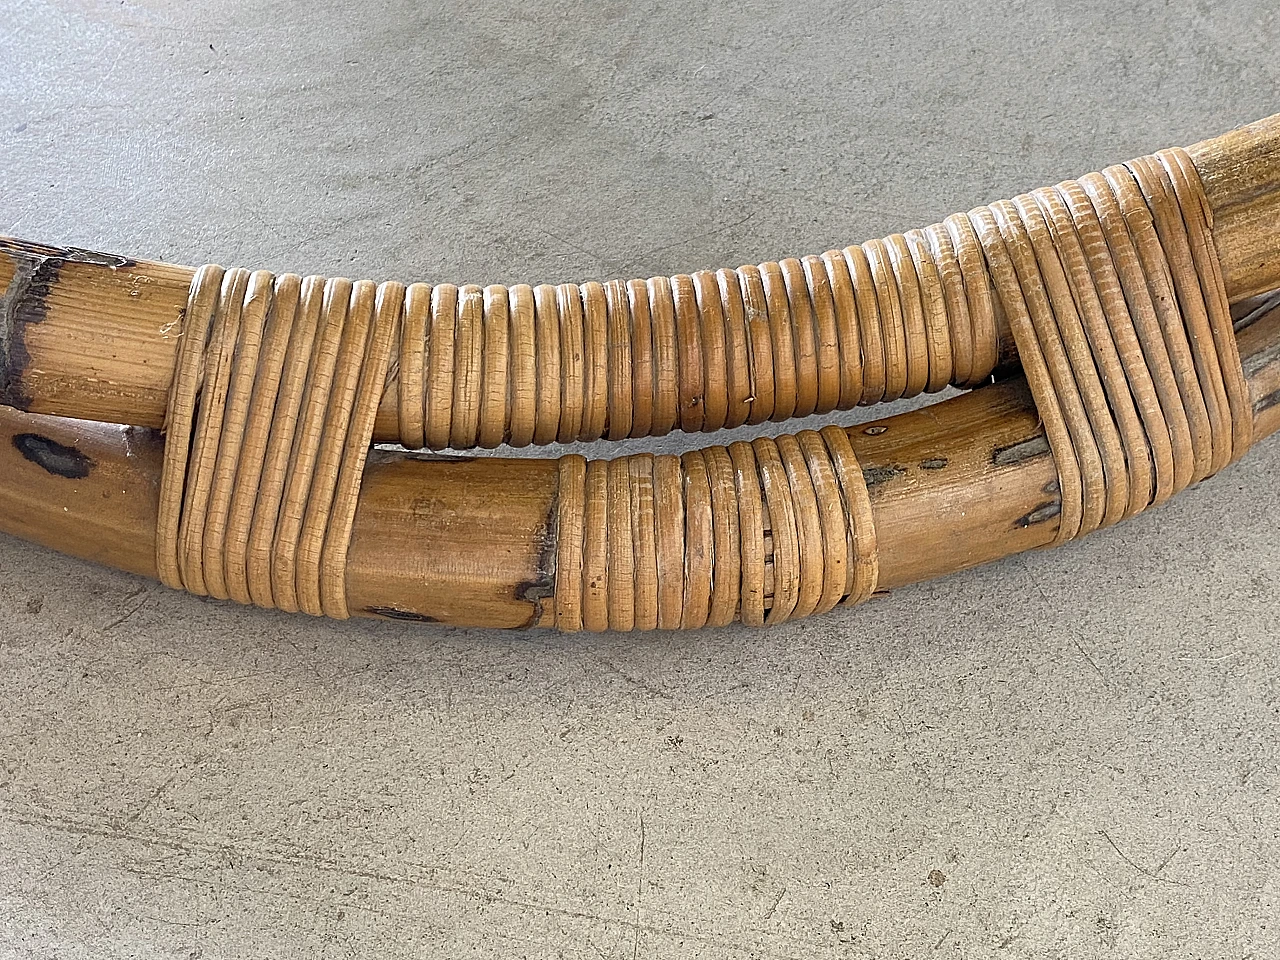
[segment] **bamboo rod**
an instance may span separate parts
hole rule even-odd
[[[1228,295],[1233,303],[1280,288],[1280,197],[1280,113],[1187,148],[1202,180],[1211,210],[1214,233]]]
[[[29,412],[155,427],[162,425],[192,268],[0,239],[0,372],[0,402]],[[1188,148],[1204,185],[1215,222],[1215,238],[1229,298],[1235,304],[1280,285],[1280,153],[1280,119],[1278,115]],[[398,383],[392,382],[379,409],[374,437],[378,441],[398,440]],[[996,353],[1007,363],[1017,354],[1007,330],[996,329]]]
[[[489,627],[549,625],[546,600],[554,584],[556,472],[555,461],[434,456],[376,451],[366,466],[347,569],[347,596],[353,612],[361,615]],[[1053,543],[1058,524],[1057,474],[1026,384],[1020,378],[984,387],[920,410],[848,429],[867,481],[880,545],[880,587],[889,590]],[[155,430],[76,421],[0,408],[0,529],[56,550],[155,578],[155,530],[162,441]],[[1262,312],[1238,337],[1253,404],[1256,438],[1280,430],[1280,310]]]

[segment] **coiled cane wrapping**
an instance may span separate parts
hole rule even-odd
[[[204,595],[343,617],[345,557],[377,405],[392,383],[398,391],[401,439],[409,446],[462,447],[651,435],[759,423],[982,381],[996,365],[997,326],[1009,324],[1059,472],[1061,542],[1138,512],[1217,471],[1240,455],[1252,439],[1250,412],[1203,190],[1185,152],[1166,152],[950,218],[942,224],[816,257],[670,278],[550,287],[408,286],[202,267],[192,285],[168,414],[158,542],[163,581]],[[554,619],[565,630],[641,629],[775,623],[869,598],[876,586],[876,537],[870,497],[846,430],[833,427],[669,456],[559,461]]]

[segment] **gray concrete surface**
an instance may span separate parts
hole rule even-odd
[[[1280,641],[1276,636],[1280,443],[1269,441],[1238,466],[1164,508],[1066,549],[1018,558],[781,630],[573,639],[302,619],[209,603],[0,537],[0,957],[1269,958],[1280,945]],[[1278,110],[1280,19],[1271,3],[1164,3],[890,2],[872,4],[535,2],[346,4],[191,0],[5,0],[0,5],[0,232],[157,258],[421,279],[555,280],[732,265],[860,240],[1163,146],[1193,141]]]

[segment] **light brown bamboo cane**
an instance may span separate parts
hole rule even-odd
[[[183,314],[193,274],[192,268],[0,239],[0,377],[0,402],[31,412],[152,427],[162,426]],[[1208,195],[1227,294],[1233,304],[1280,286],[1280,114],[1188,148]],[[399,383],[393,380],[378,411],[374,440],[398,440]],[[1007,330],[997,326],[991,353],[1011,362],[1017,353]]]

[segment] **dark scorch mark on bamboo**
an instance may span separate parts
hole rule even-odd
[[[931,471],[944,469],[948,464],[948,459],[944,457],[936,457],[923,460],[919,465],[921,469]]]
[[[69,262],[100,265],[114,270],[131,266],[136,262],[126,258],[69,247],[65,248],[0,238],[0,256],[8,256],[15,268],[9,285],[0,296],[0,403],[25,411],[29,410],[31,401],[23,386],[23,374],[31,360],[24,340],[27,327],[43,322],[47,314],[47,296],[56,285],[63,265]]]
[[[47,290],[47,281],[41,290],[33,291],[37,271],[50,261],[37,261],[25,256],[11,254],[14,272],[8,287],[0,297],[0,403],[25,411],[29,409],[30,399],[22,388],[22,374],[30,359],[25,343],[25,329],[27,324],[43,320],[45,315],[44,294]]]
[[[372,606],[365,608],[365,612],[381,618],[411,622],[430,623],[440,622],[435,618],[427,615],[385,606]]]
[[[67,479],[83,479],[89,476],[95,464],[93,459],[73,447],[65,445],[42,435],[31,433],[22,433],[14,436],[12,440],[14,446],[26,460],[39,466],[51,474]]]
[[[1042,434],[1014,444],[997,448],[993,451],[991,462],[997,466],[1014,466],[1049,454],[1050,450],[1047,438]]]
[[[532,604],[531,615],[522,628],[534,627],[541,621],[545,601],[553,597],[555,592],[557,545],[558,539],[559,491],[551,499],[542,531],[535,576],[517,584],[514,593],[517,600]]]
[[[901,465],[891,464],[887,465],[875,465],[862,468],[865,482],[868,488],[872,488],[888,482],[907,473],[907,469]]]
[[[1254,417],[1280,404],[1280,389],[1258,399],[1254,404],[1253,409]]]
[[[1060,515],[1061,511],[1061,500],[1056,500],[1043,503],[1038,506],[1028,513],[1014,521],[1014,527],[1018,529],[1025,529],[1033,525],[1045,522]]]

